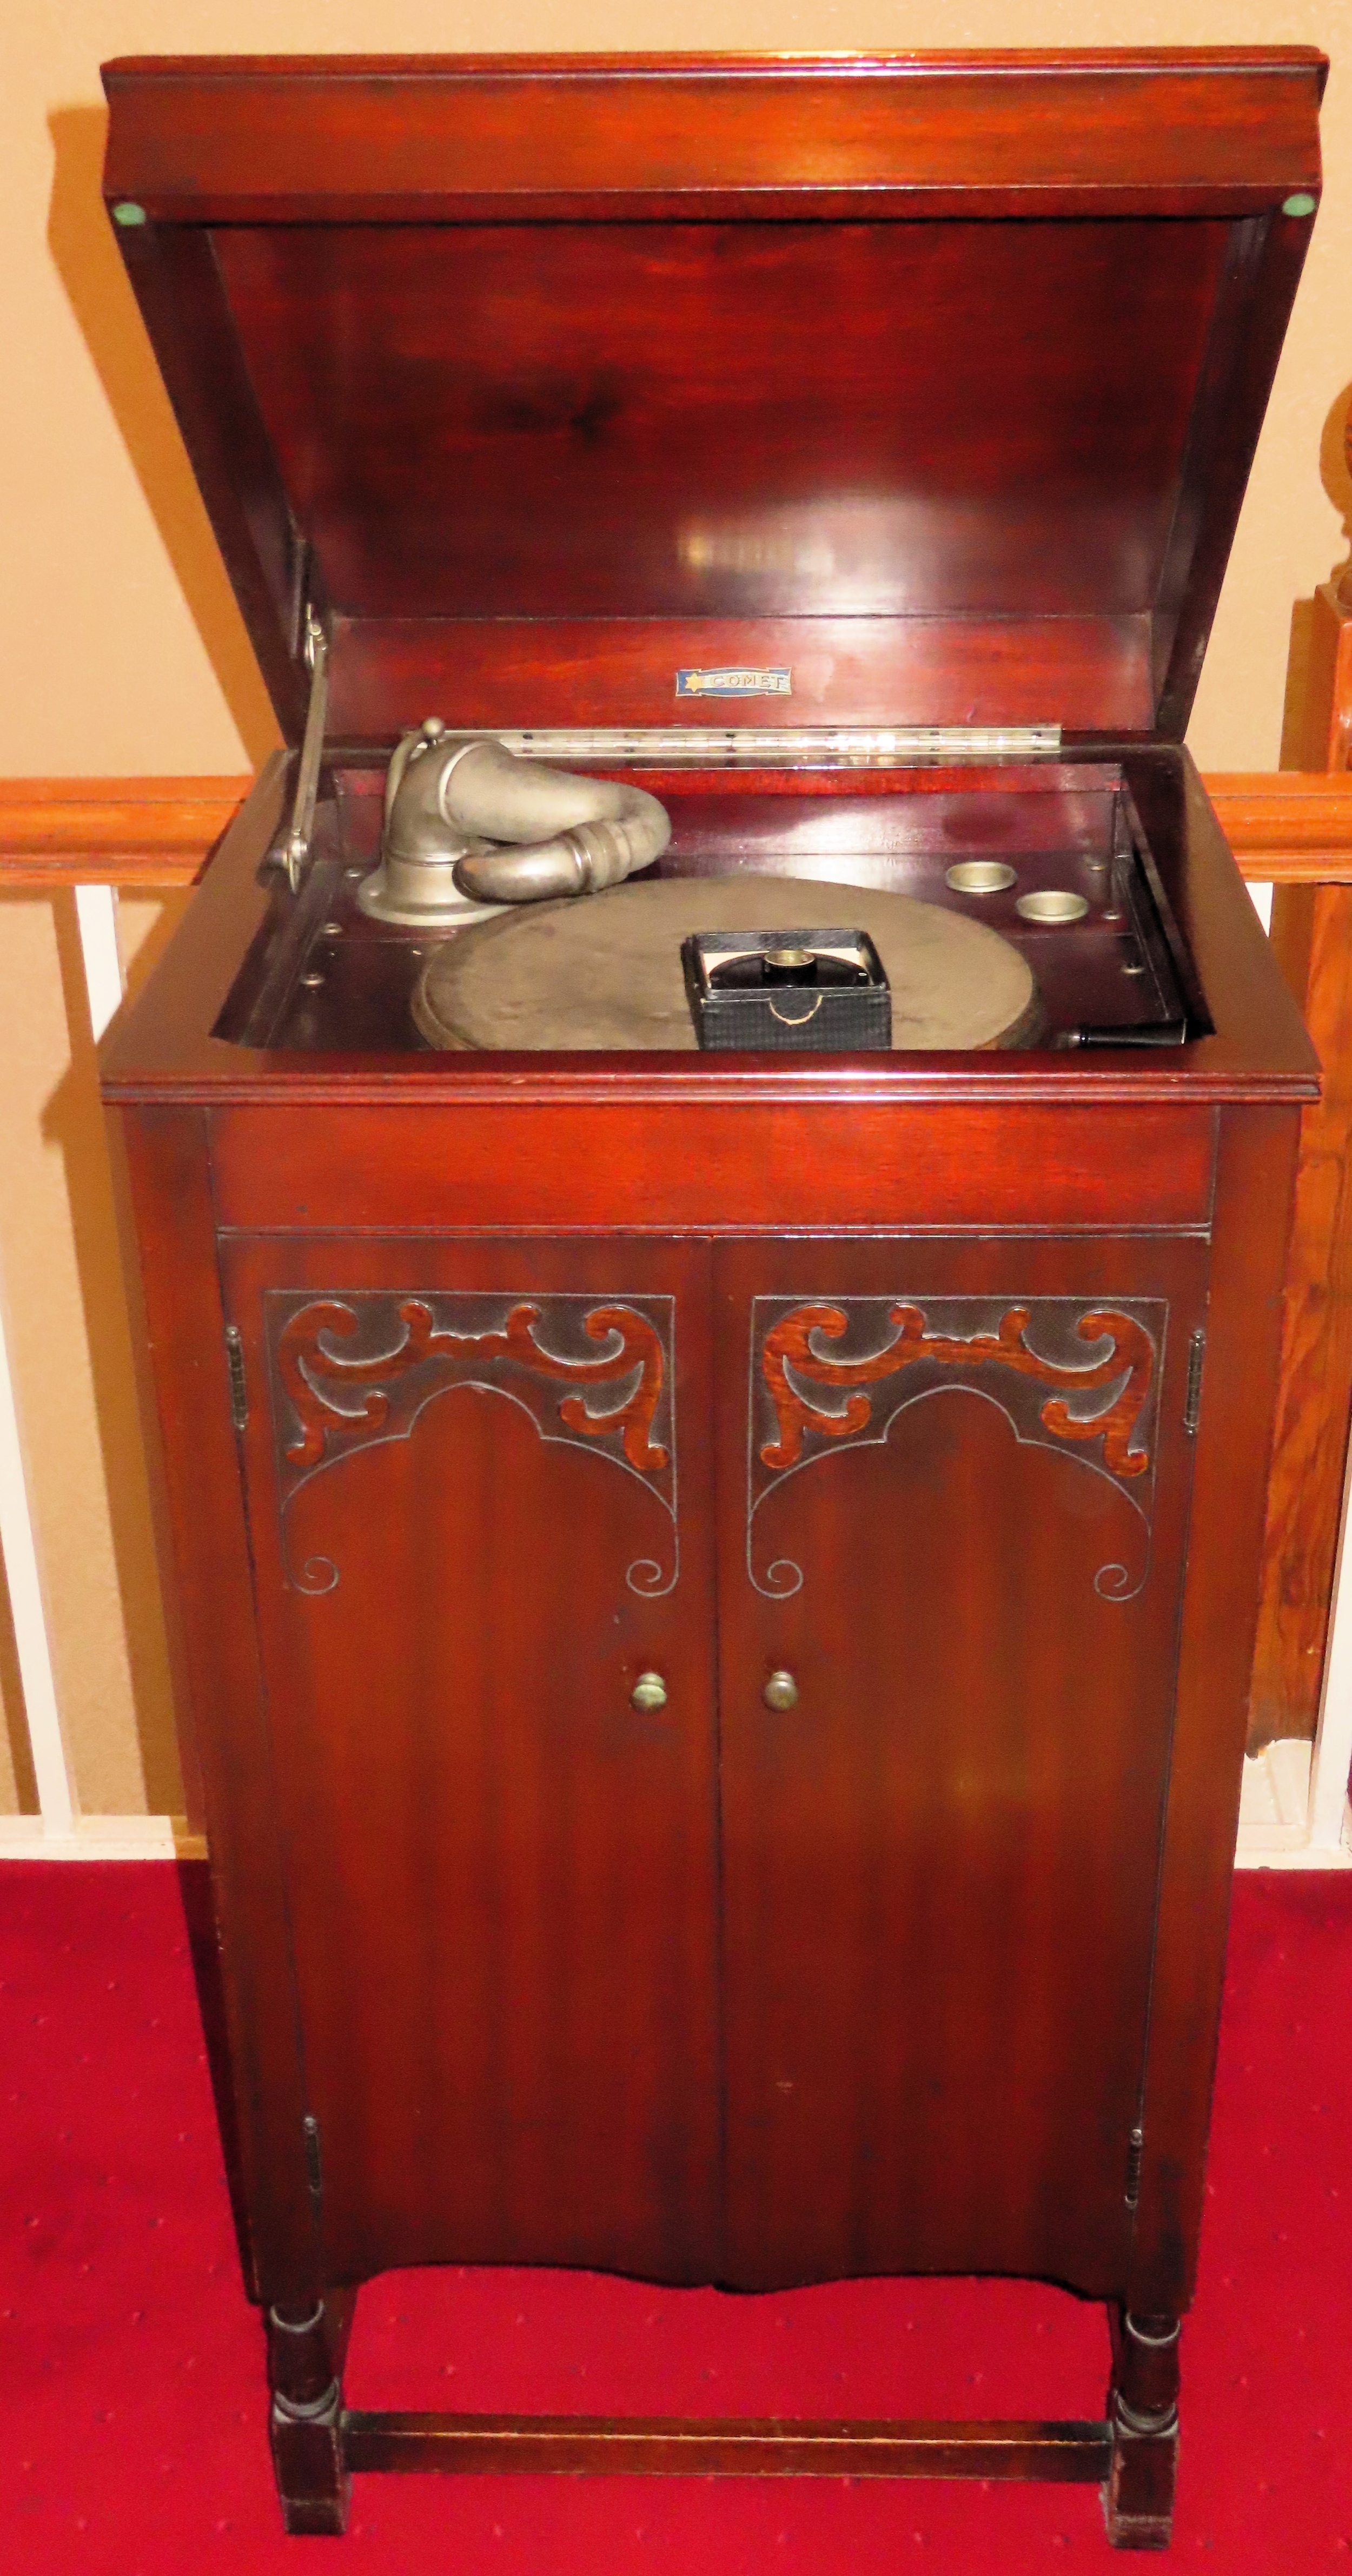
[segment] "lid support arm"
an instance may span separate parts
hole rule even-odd
[[[297,894],[310,853],[326,727],[328,696],[328,640],[311,606],[305,610],[304,657],[312,676],[290,828],[281,856],[292,894]]]

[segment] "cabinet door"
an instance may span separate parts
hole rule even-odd
[[[351,1239],[226,1244],[227,1309],[242,1338],[249,1416],[242,1441],[278,1804],[284,1837],[306,2095],[316,2134],[325,2257],[334,2282],[421,2260],[551,2262],[708,2278],[716,2223],[715,1798],[707,1401],[708,1273],[704,1249],[551,1241],[472,1245]],[[634,1684],[653,1671],[666,1683],[665,1706],[634,1707]]]
[[[1015,2271],[1108,2293],[1121,2279],[1129,2232],[1192,1451],[1184,1420],[1191,1337],[1201,1323],[1206,1247],[1195,1242],[909,1239],[847,1247],[826,1242],[730,1247],[716,1258],[720,1393],[720,1594],[727,2124],[727,2279],[750,2287],[877,2271]],[[796,1705],[767,1706],[764,1686],[776,1672],[792,1676]]]

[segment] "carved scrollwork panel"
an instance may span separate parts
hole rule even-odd
[[[286,1546],[287,1514],[299,1490],[363,1446],[411,1437],[424,1405],[448,1388],[465,1385],[500,1394],[526,1410],[544,1440],[580,1446],[632,1475],[658,1500],[673,1525],[668,1563],[638,1557],[625,1570],[630,1589],[649,1598],[673,1590],[678,1576],[677,1501],[674,1413],[674,1300],[668,1296],[599,1300],[587,1295],[361,1290],[326,1293],[273,1290],[265,1296],[265,1327],[275,1427],[275,1460],[287,1579],[296,1590],[317,1595],[336,1588],[340,1569],[322,1555],[295,1567]]]
[[[752,1584],[768,1598],[789,1598],[802,1587],[804,1569],[788,1556],[762,1563],[756,1548],[756,1515],[765,1497],[787,1478],[844,1445],[881,1445],[899,1411],[945,1388],[967,1386],[999,1405],[1020,1441],[1062,1451],[1115,1486],[1130,1502],[1143,1527],[1139,1566],[1104,1564],[1094,1579],[1100,1597],[1118,1602],[1136,1598],[1147,1579],[1153,1513],[1158,1392],[1168,1311],[1166,1300],[1118,1300],[1109,1305],[1062,1297],[864,1297],[810,1299],[755,1298],[752,1305],[748,1464],[748,1568]]]

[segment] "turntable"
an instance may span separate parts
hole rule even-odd
[[[1296,1131],[1314,1061],[1181,739],[1318,194],[1318,55],[1238,52],[1085,56],[145,62],[109,66],[111,217],[285,736],[103,1064],[127,1158],[162,1447],[185,1734],[202,1763],[256,2295],[268,2316],[274,2458],[289,2529],[341,2530],[354,2469],[518,2466],[1095,2478],[1119,2543],[1167,2538],[1177,2445],[1179,2324],[1193,2291]],[[1015,2274],[1106,2302],[1115,2355],[1107,2416],[989,2423],[513,2419],[349,2408],[342,2361],[358,2285],[390,2266],[556,2264],[756,2292],[865,2273]],[[871,940],[888,982],[890,1046],[700,1049],[680,959],[687,939],[811,947]]]

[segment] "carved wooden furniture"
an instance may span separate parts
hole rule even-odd
[[[1271,926],[1272,945],[1320,1056],[1324,1074],[1322,1099],[1304,1112],[1285,1312],[1282,1362],[1262,1572],[1262,1592],[1251,1705],[1250,1740],[1255,1749],[1275,1736],[1314,1737],[1318,1727],[1352,1412],[1352,986],[1352,889],[1344,883],[1274,886]],[[1313,607],[1302,766],[1345,775],[1352,746],[1352,576],[1319,587]]]
[[[1102,2478],[1116,2541],[1167,2538],[1177,2442],[1178,2328],[1193,2286],[1296,1131],[1314,1060],[1180,740],[1317,191],[1318,56],[1291,54],[986,61],[114,66],[107,190],[139,296],[290,742],[329,690],[322,791],[297,891],[286,880],[295,749],[265,771],[104,1067],[127,1158],[190,1730],[206,1783],[256,2295],[267,2311],[277,2472],[290,2529],[340,2530],[353,2469],[492,2465]],[[409,1011],[422,943],[362,916],[354,887],[376,856],[381,763],[402,723],[433,710],[481,728],[557,727],[670,804],[669,874],[823,876],[987,911],[1036,967],[1050,1043],[995,1052],[784,1058],[424,1050]],[[1109,2411],[1074,2423],[579,2422],[351,2411],[341,2379],[354,2291],[385,2266],[445,2261],[573,2264],[753,2290],[872,2270],[1036,2274],[1110,2305]],[[1018,885],[1073,894],[1069,927],[1027,926]],[[988,898],[949,881],[974,856],[1013,884]],[[753,695],[711,743],[707,694]]]

